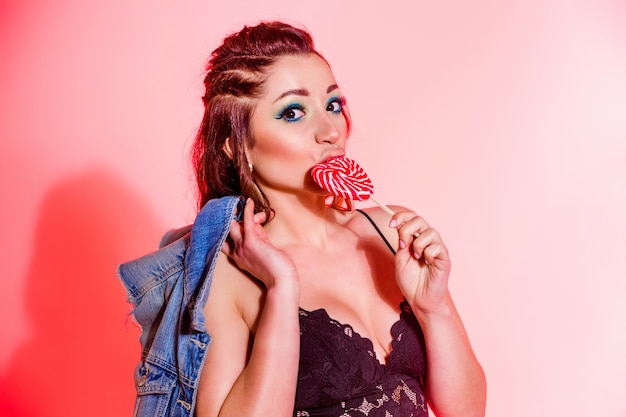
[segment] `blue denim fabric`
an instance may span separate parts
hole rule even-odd
[[[141,359],[135,371],[135,381],[137,390],[134,417],[183,417],[192,416],[194,411],[199,377],[211,339],[206,327],[203,311],[210,289],[216,259],[225,240],[236,211],[240,216],[243,211],[243,200],[239,197],[230,196],[209,201],[198,214],[189,234],[188,227],[164,236],[162,244],[168,243],[173,237],[177,239],[154,252],[118,266],[118,275],[127,290],[128,299],[134,306],[133,313],[142,330],[140,341],[142,349]]]

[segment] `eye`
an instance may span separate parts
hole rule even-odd
[[[326,111],[329,111],[335,113],[339,113],[342,111],[343,107],[345,104],[345,99],[337,97],[331,99],[328,103],[326,107]]]
[[[303,106],[296,104],[291,104],[285,108],[278,114],[276,115],[276,119],[283,119],[288,122],[295,122],[301,119],[305,114]]]

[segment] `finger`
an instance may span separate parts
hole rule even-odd
[[[398,229],[402,227],[407,224],[410,224],[419,219],[427,225],[422,217],[418,216],[415,212],[407,210],[399,211],[394,214],[390,220],[389,227]]]
[[[240,223],[232,219],[229,233],[229,237],[231,238],[233,242],[239,242],[242,238],[242,228]]]
[[[244,234],[249,234],[253,232],[255,226],[254,205],[254,201],[250,198],[248,198],[245,205],[244,210],[243,220]]]
[[[254,216],[254,230],[256,235],[263,240],[268,240],[265,231],[263,227],[267,218],[267,214],[263,211],[263,212],[256,213]]]
[[[230,255],[233,253],[234,249],[235,242],[241,241],[241,226],[237,221],[233,220],[229,231],[229,235],[225,241],[221,248],[221,252],[222,252],[229,257],[233,257]]]
[[[430,265],[436,265],[436,262],[440,260],[448,260],[448,255],[447,250],[444,245],[440,242],[436,242],[426,247],[423,252],[423,258],[425,262]]]
[[[430,227],[426,221],[422,218],[418,216],[414,216],[401,225],[397,227],[398,232],[400,241],[404,243],[404,245],[409,246],[417,238],[422,234],[427,231]]]
[[[392,216],[389,223],[389,228],[397,228],[412,218],[418,216],[415,212],[408,210],[397,210]]]
[[[264,224],[267,218],[267,213],[264,211],[260,211],[262,212],[255,213],[254,216],[254,220],[255,224],[261,225]]]
[[[426,255],[425,260],[429,262],[434,259],[434,256],[440,252],[440,248],[445,248],[437,231],[433,228],[429,228],[421,233],[418,237],[414,239],[412,246],[413,254],[416,259],[420,259],[424,257],[426,252],[430,251],[431,256]]]

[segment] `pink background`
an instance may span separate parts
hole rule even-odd
[[[203,63],[225,34],[262,19],[283,19],[309,27],[348,97],[355,127],[348,152],[370,173],[379,200],[413,207],[441,231],[455,262],[450,285],[489,381],[488,417],[626,416],[626,113],[626,4],[623,0],[383,1],[348,0],[295,2],[275,1],[100,1],[0,0],[0,246],[2,273],[0,280],[0,416],[131,416],[134,396],[132,372],[139,355],[138,330],[130,321],[123,288],[115,276],[115,265],[153,249],[164,230],[191,222],[195,208],[186,153],[200,119]]]

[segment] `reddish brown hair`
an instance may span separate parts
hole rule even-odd
[[[256,211],[266,211],[269,217],[271,209],[268,201],[256,184],[245,154],[245,146],[253,140],[250,130],[250,121],[254,106],[254,99],[259,98],[270,67],[283,55],[305,55],[313,53],[322,56],[315,51],[312,38],[308,32],[280,22],[265,22],[256,26],[244,28],[240,31],[225,38],[223,44],[212,53],[207,68],[207,74],[204,81],[206,91],[203,100],[205,108],[204,115],[192,149],[192,161],[195,171],[198,189],[198,207],[202,208],[210,199],[230,195],[241,195],[254,199]],[[224,145],[228,138],[231,152],[227,153]]]

